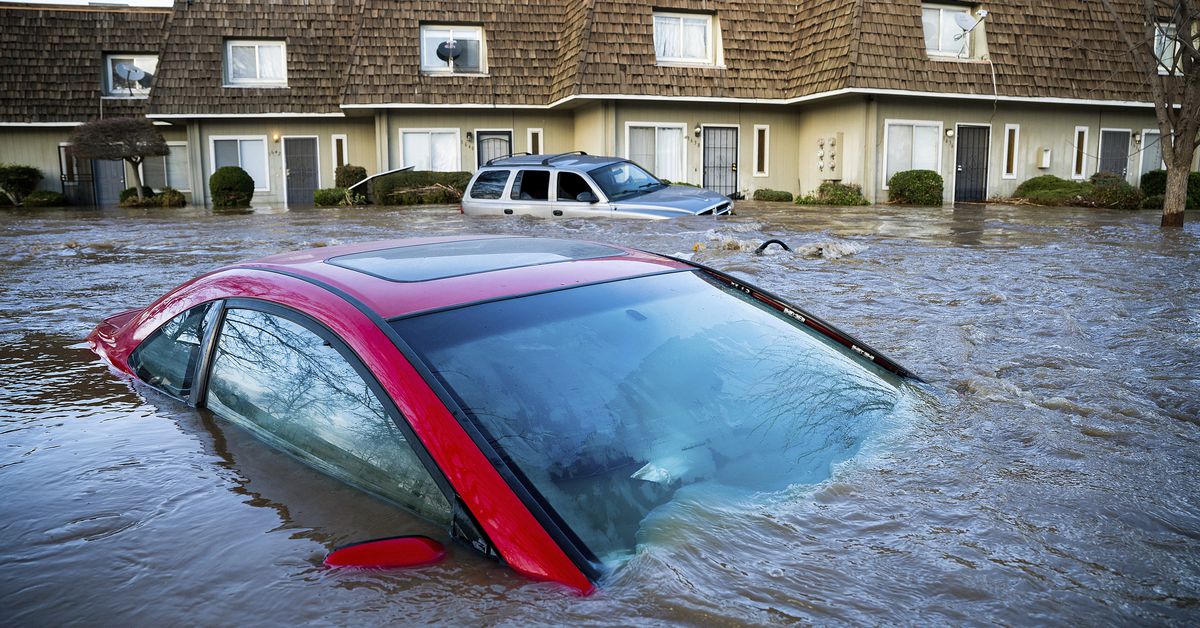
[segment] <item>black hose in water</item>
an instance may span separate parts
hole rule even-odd
[[[762,255],[765,250],[772,244],[777,244],[785,250],[790,252],[791,250],[789,246],[784,242],[778,239],[769,239],[759,246],[755,251],[755,255]]]

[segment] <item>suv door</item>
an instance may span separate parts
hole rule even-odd
[[[525,214],[549,218],[552,214],[551,185],[552,173],[550,169],[538,168],[519,168],[514,176],[508,201],[502,213],[509,214]]]
[[[477,175],[467,193],[466,203],[470,205],[471,213],[484,215],[501,214],[505,208],[510,206],[505,195],[512,170],[506,169],[495,169],[493,170],[484,170]]]
[[[569,171],[558,171],[556,174],[554,188],[556,192],[553,212],[554,216],[573,217],[583,217],[609,215],[612,210],[612,205],[602,200],[602,196],[596,187],[583,174]],[[598,200],[594,202],[579,199],[588,193]]]

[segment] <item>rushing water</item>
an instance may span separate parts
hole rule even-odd
[[[1195,624],[1200,621],[1200,235],[1194,215],[1184,231],[1161,232],[1154,214],[992,207],[918,210],[875,207],[833,210],[743,204],[736,218],[653,222],[468,218],[451,209],[261,211],[223,216],[205,210],[0,212],[0,624],[239,624],[526,623]],[[405,533],[442,534],[401,512],[311,471],[228,425],[114,376],[79,343],[103,316],[146,303],[187,278],[230,262],[300,248],[411,234],[511,233],[594,239],[694,258],[751,280],[857,335],[932,383],[827,481],[778,493],[678,504],[670,520],[648,520],[639,551],[589,598],[574,597],[556,585],[531,582],[460,547],[434,567],[398,572],[330,572],[319,565],[327,549],[349,541]],[[795,249],[754,256],[753,246],[774,236]]]

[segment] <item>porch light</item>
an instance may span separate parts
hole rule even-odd
[[[1142,141],[1142,135],[1139,133],[1137,133],[1133,135],[1133,139],[1136,145],[1141,145]]]
[[[274,133],[272,137],[273,141],[277,144],[280,140],[280,134],[278,133]]]
[[[946,129],[945,134],[947,138],[953,138],[955,134],[955,132],[953,128],[950,128]]]
[[[694,128],[693,132],[695,137],[699,138],[701,135],[702,130],[700,125],[698,123]]]

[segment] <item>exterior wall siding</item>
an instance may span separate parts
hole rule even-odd
[[[402,150],[400,135],[401,130],[440,129],[456,130],[458,134],[460,169],[472,173],[476,168],[478,141],[468,139],[468,132],[473,136],[480,130],[512,131],[512,152],[529,152],[529,129],[542,129],[543,152],[562,152],[576,150],[574,117],[571,112],[535,110],[488,110],[460,109],[449,106],[427,110],[390,110],[387,115],[388,169],[402,167]]]

